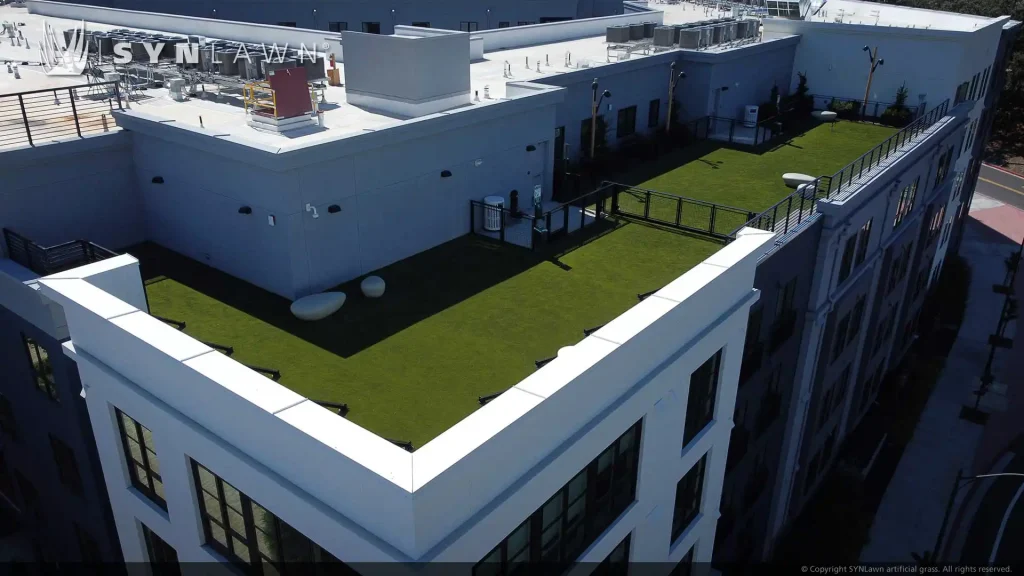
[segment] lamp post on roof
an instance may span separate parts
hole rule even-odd
[[[681,71],[676,75],[676,62],[672,62],[670,66],[670,73],[668,97],[668,104],[666,124],[666,134],[670,133],[672,122],[672,110],[674,99],[674,91],[677,83],[682,79],[686,77],[685,71]]]
[[[316,29],[318,28],[317,15],[317,11],[314,7],[312,10],[313,24],[313,28]]]
[[[594,160],[596,141],[596,121],[600,105],[604,98],[609,98],[612,96],[610,90],[605,90],[598,97],[598,79],[594,78],[592,85],[592,110],[591,127],[590,150],[590,159]]]
[[[884,64],[884,59],[878,59],[878,47],[876,46],[872,52],[869,46],[865,45],[862,50],[869,54],[870,68],[861,112],[862,116],[866,111],[873,75],[877,67]]]

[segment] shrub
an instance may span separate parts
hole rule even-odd
[[[813,97],[809,93],[809,89],[807,83],[807,76],[803,73],[798,73],[798,84],[795,96],[795,110],[805,115],[810,114],[814,106]]]
[[[859,115],[861,104],[860,102],[847,100],[839,101],[837,99],[833,98],[829,104],[828,109],[837,113],[838,117],[842,119],[856,119]]]
[[[909,95],[909,92],[904,83],[897,91],[895,102],[884,111],[880,118],[882,124],[898,127],[906,126],[912,119],[912,115],[906,106],[906,101]]]

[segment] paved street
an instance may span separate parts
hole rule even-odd
[[[985,196],[1024,210],[1024,177],[1009,173],[986,164],[983,164],[980,172],[979,179],[976,189],[976,194],[981,194]]]

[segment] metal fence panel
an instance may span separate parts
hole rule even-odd
[[[96,83],[52,89],[30,91],[13,94],[0,95],[0,149],[27,145],[34,146],[53,141],[99,134],[116,129],[116,122],[112,112],[123,108],[118,82]]]

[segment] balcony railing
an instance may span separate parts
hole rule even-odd
[[[866,107],[861,99],[839,97],[824,95],[812,95],[815,109],[826,110],[833,101],[839,103],[852,102],[857,106],[857,117],[875,118],[879,118],[884,111],[895,104],[890,102],[866,101]],[[910,112],[912,118],[916,118],[919,112],[919,106],[904,105],[904,108]]]
[[[114,252],[85,240],[76,240],[48,247],[43,247],[23,236],[5,228],[3,234],[7,245],[9,258],[15,262],[42,276],[53,274],[87,264],[103,260],[116,256]]]
[[[122,98],[117,82],[111,81],[51,89],[47,89],[0,95],[0,149],[21,146],[34,146],[44,143],[69,138],[77,138],[106,132],[116,129],[115,120],[111,112],[122,109]]]
[[[913,144],[914,140],[944,117],[950,107],[947,99],[924,115],[919,117],[887,139],[831,176],[822,176],[802,186],[785,198],[730,233],[729,237],[733,240],[742,228],[749,227],[775,232],[785,236],[817,212],[817,202],[821,199],[836,199],[851,193],[853,186],[862,184],[866,175],[869,179],[878,172],[872,172],[884,163],[894,159],[898,152]]]

